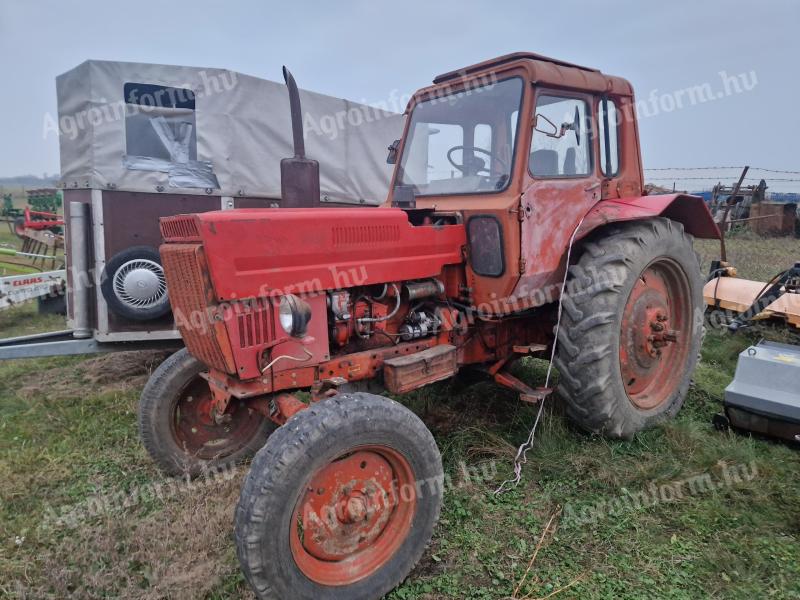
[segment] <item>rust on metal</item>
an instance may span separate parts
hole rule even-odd
[[[383,370],[385,383],[388,390],[394,393],[400,394],[409,392],[431,383],[452,377],[457,369],[456,347],[448,344],[443,344],[418,352],[385,360]]]
[[[364,579],[385,565],[397,551],[411,531],[417,503],[413,470],[404,456],[389,446],[361,446],[334,460],[312,475],[296,504],[290,530],[290,546],[295,563],[308,578],[318,583],[333,586],[347,585]]]
[[[172,410],[171,432],[177,445],[189,454],[200,459],[211,460],[231,454],[252,438],[261,425],[263,417],[242,402],[234,401],[224,415],[215,413],[214,400],[207,382],[203,378],[197,377],[188,384],[176,398]]]
[[[691,331],[692,323],[692,311],[688,280],[678,265],[668,260],[657,260],[649,265],[637,280],[627,300],[623,313],[619,352],[622,381],[629,399],[637,407],[644,410],[656,408],[671,397],[684,373],[682,367],[686,361],[691,341],[689,335],[680,333]]]

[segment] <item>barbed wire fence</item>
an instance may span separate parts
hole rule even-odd
[[[682,175],[660,176],[656,174],[662,172],[685,172],[694,173],[706,171],[721,171],[728,170],[741,172],[744,166],[709,166],[707,167],[669,167],[645,168],[646,179],[654,181],[719,181],[724,179],[735,178],[734,172],[729,177],[717,173],[713,175]],[[775,177],[753,175],[745,177],[745,181],[759,181],[764,178],[768,182],[800,182],[800,177]],[[777,169],[760,167],[750,167],[748,172],[757,172],[784,175],[800,175],[800,171],[796,170]],[[650,173],[657,173],[651,176]]]

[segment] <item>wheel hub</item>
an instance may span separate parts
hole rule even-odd
[[[646,349],[652,357],[661,356],[662,352],[661,349],[672,343],[678,342],[679,331],[667,329],[668,316],[658,311],[655,320],[650,321],[649,325],[651,332],[647,339]]]
[[[686,334],[690,328],[691,306],[687,293],[688,285],[685,276],[678,265],[671,261],[664,259],[653,262],[645,269],[633,287],[623,313],[620,336],[620,369],[625,389],[630,400],[636,407],[646,410],[653,409],[668,399],[683,376],[681,369],[687,355],[690,336]]]
[[[309,485],[310,494],[303,506],[304,546],[309,553],[322,560],[341,560],[359,549],[369,546],[382,532],[391,514],[392,469],[390,464],[378,454],[362,451],[333,463],[317,474]]]
[[[307,485],[296,507],[290,539],[293,556],[300,569],[311,579],[327,585],[345,585],[366,577],[388,561],[409,533],[416,505],[416,495],[408,493],[409,488],[414,491],[412,469],[399,453],[387,447],[364,447],[332,462],[315,473]]]
[[[213,409],[213,400],[210,388],[205,380],[199,377],[183,390],[178,399],[174,411],[173,434],[178,445],[188,453],[201,459],[207,460],[228,456],[250,441],[261,425],[263,418],[260,414],[241,403],[232,404],[224,416],[217,416]]]
[[[124,264],[114,275],[113,288],[116,297],[122,302],[130,306],[138,308],[149,308],[163,301],[166,294],[166,282],[162,267],[156,262],[144,259],[137,259]]]
[[[128,273],[123,282],[123,289],[129,296],[138,300],[145,300],[151,297],[158,291],[159,281],[155,273],[147,269],[139,268]]]

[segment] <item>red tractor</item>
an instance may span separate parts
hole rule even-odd
[[[529,53],[516,53],[441,75],[410,99],[404,136],[389,147],[389,161],[396,164],[388,199],[381,208],[318,208],[318,164],[304,157],[299,103],[291,76],[286,73],[292,102],[296,157],[282,161],[283,208],[230,210],[163,218],[161,253],[171,304],[186,347],[159,366],[142,394],[139,419],[142,440],[157,463],[168,473],[197,475],[256,453],[236,511],[235,536],[241,567],[259,598],[379,598],[403,580],[421,556],[436,524],[442,500],[443,470],[435,440],[420,419],[399,402],[365,391],[378,382],[395,395],[457,375],[461,368],[482,369],[499,384],[519,391],[521,400],[537,404],[550,392],[516,379],[507,368],[519,358],[551,350],[560,375],[558,391],[572,420],[588,431],[625,438],[676,414],[684,401],[697,360],[703,329],[703,282],[691,237],[718,238],[719,232],[701,198],[680,194],[645,196],[632,85],[600,71]]]

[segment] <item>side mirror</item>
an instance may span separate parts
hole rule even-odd
[[[395,139],[389,147],[388,145],[388,155],[386,161],[387,164],[396,164],[400,142],[398,138],[396,141]]]
[[[577,105],[575,108],[574,119],[571,128],[575,133],[576,139],[576,144],[580,147],[580,113]]]
[[[578,108],[576,105],[575,109],[573,123],[566,122],[562,124],[559,133],[556,137],[560,138],[561,137],[566,134],[566,132],[570,130],[574,131],[576,139],[576,144],[580,147],[580,138],[581,126],[580,113]]]
[[[557,138],[561,137],[558,127],[555,124],[542,114],[536,114],[534,120],[533,126],[534,130],[549,137]]]

